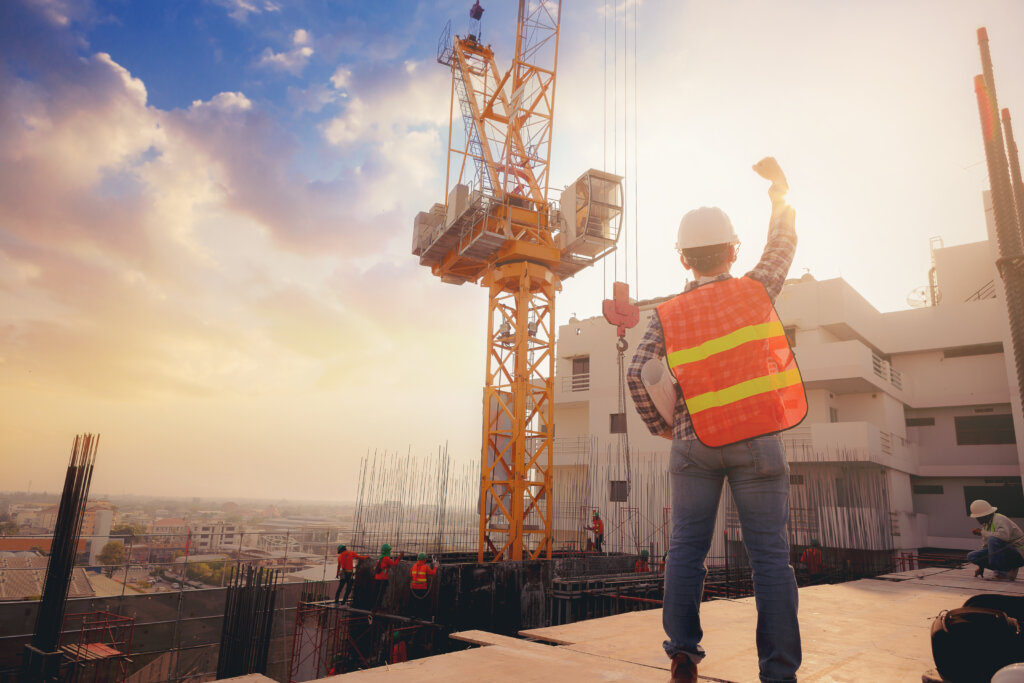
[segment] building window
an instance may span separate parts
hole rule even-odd
[[[943,349],[943,358],[951,358],[984,355],[996,354],[1004,352],[1003,346],[1001,342],[981,344]]]
[[[590,356],[581,356],[572,359],[572,368],[571,391],[581,391],[589,389]]]
[[[836,408],[830,406],[829,413],[830,423],[838,423],[838,412]]]
[[[856,499],[855,491],[853,489],[852,482],[845,478],[835,478],[836,494],[836,507],[854,507],[853,503]]]
[[[912,417],[910,418],[906,418],[905,422],[907,427],[935,426],[935,417]]]
[[[610,433],[615,434],[624,434],[627,432],[626,413],[614,413],[610,415]]]
[[[804,476],[801,474],[790,474],[790,485],[804,485]]]
[[[934,484],[914,484],[912,487],[912,493],[919,495],[940,495],[944,493],[943,486]]]
[[[998,415],[983,415],[955,416],[955,423],[957,445],[977,445],[1016,444],[1012,415],[1008,414],[1000,414]]]
[[[791,348],[796,348],[797,344],[797,339],[796,334],[797,330],[796,326],[784,326],[784,332],[788,342]]]

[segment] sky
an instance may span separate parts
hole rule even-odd
[[[451,74],[435,60],[439,36],[448,20],[457,34],[469,30],[468,1],[220,0],[3,0],[0,17],[0,490],[59,491],[75,433],[102,433],[92,488],[95,493],[331,500],[354,499],[360,458],[373,450],[428,455],[445,446],[457,461],[479,458],[487,296],[480,286],[441,284],[409,254],[413,216],[444,197]],[[714,204],[728,211],[743,243],[736,269],[752,267],[763,244],[769,210],[765,183],[749,169],[761,156],[775,155],[788,175],[800,242],[791,274],[844,278],[882,312],[906,308],[906,294],[927,282],[930,237],[951,245],[985,239],[982,195],[987,179],[972,77],[981,70],[975,30],[988,26],[1000,106],[1024,120],[1024,4],[1014,0],[893,2],[596,0],[563,3],[551,160],[551,196],[590,167],[626,177],[626,230],[616,256],[566,282],[556,305],[557,322],[597,315],[614,279],[625,280],[640,299],[678,292],[686,279],[672,246],[679,217],[691,208]],[[506,69],[514,42],[516,2],[485,0],[482,34]]]

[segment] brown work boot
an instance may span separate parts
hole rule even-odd
[[[974,574],[975,577],[979,577],[984,578],[984,568],[982,567],[978,567]]]
[[[671,666],[671,674],[670,683],[697,683],[698,679],[696,664],[685,654],[677,654],[672,657]]]

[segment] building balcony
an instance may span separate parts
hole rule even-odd
[[[793,429],[782,434],[788,461],[793,462],[854,462],[873,463],[915,474],[918,466],[916,453],[902,437],[879,429],[874,423],[855,422],[818,423]]]
[[[583,401],[589,401],[590,397],[591,380],[590,373],[583,374],[565,375],[556,377],[555,382],[555,395],[554,399],[556,403],[569,403]]]
[[[825,389],[838,394],[884,391],[903,401],[909,392],[908,379],[858,339],[800,347],[795,350],[797,360],[805,385],[809,388]]]

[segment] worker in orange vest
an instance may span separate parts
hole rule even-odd
[[[345,544],[339,544],[337,547],[338,554],[337,559],[337,568],[336,577],[340,579],[334,599],[335,604],[339,602],[339,596],[341,596],[342,587],[345,586],[345,594],[342,598],[342,602],[348,602],[349,593],[354,583],[354,564],[356,560],[363,559],[368,559],[368,556],[361,555],[354,551],[348,550]]]
[[[697,681],[697,665],[705,655],[699,616],[706,561],[724,481],[729,481],[752,566],[758,618],[756,630],[760,680],[795,681],[802,656],[797,610],[798,595],[786,530],[789,511],[789,472],[779,432],[797,425],[807,413],[807,403],[799,370],[773,303],[783,288],[796,248],[795,213],[786,201],[788,182],[776,159],[767,156],[753,166],[755,172],[772,183],[768,191],[772,209],[766,245],[758,264],[742,278],[730,275],[740,242],[726,213],[717,207],[701,207],[685,214],[679,224],[676,246],[683,267],[695,276],[682,293],[657,306],[630,364],[626,377],[635,407],[651,433],[672,440],[668,467],[672,501],[672,525],[665,579],[663,621],[673,681]],[[651,360],[666,362],[677,382],[675,406],[663,417],[643,382],[642,369]]]
[[[436,575],[437,570],[436,566],[432,566],[427,563],[427,557],[426,553],[420,552],[417,556],[417,561],[413,566],[410,572],[410,588],[415,591],[421,591],[426,592],[428,588],[428,577]]]
[[[412,615],[425,619],[432,618],[432,602],[430,594],[430,588],[429,577],[435,576],[437,572],[436,563],[428,565],[426,553],[420,552],[417,556],[417,560],[410,570],[410,579],[411,599],[410,610]]]
[[[592,516],[592,524],[586,528],[594,533],[594,547],[597,553],[600,553],[604,551],[602,550],[604,537],[604,525],[597,510],[595,509]]]
[[[650,572],[649,559],[649,550],[643,549],[640,554],[640,557],[636,560],[634,568],[634,573],[645,573]]]
[[[810,577],[816,579],[820,579],[824,574],[823,562],[820,542],[816,538],[812,538],[809,545],[803,552],[800,557],[799,561],[803,563]]]
[[[404,555],[400,553],[397,560],[390,557],[392,549],[390,545],[386,543],[381,545],[381,550],[375,568],[375,580],[376,588],[374,604],[374,608],[379,607],[388,586],[390,568],[398,565]]]

